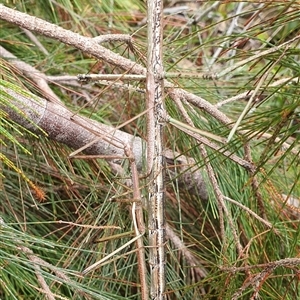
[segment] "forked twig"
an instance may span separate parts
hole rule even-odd
[[[265,264],[261,264],[253,266],[242,267],[236,268],[226,268],[227,270],[236,272],[240,271],[244,271],[255,268],[261,267],[265,268],[263,270],[251,278],[247,278],[242,287],[239,288],[233,295],[231,299],[234,300],[239,299],[243,292],[250,286],[252,286],[254,290],[254,295],[249,299],[257,299],[257,297],[258,293],[262,286],[262,285],[274,270],[279,267],[295,267],[300,265],[300,259],[298,258],[287,258],[280,260],[276,261]],[[297,274],[294,276],[297,277]]]
[[[65,44],[73,46],[80,50],[108,63],[119,67],[134,74],[145,75],[146,73],[146,69],[137,63],[116,54],[98,44],[94,38],[85,37],[81,35],[65,29],[40,19],[4,6],[5,5],[0,4],[0,18],[14,24],[57,40]],[[204,110],[224,124],[230,124],[232,120],[223,113],[213,106],[215,105],[202,98],[179,88],[173,91],[172,98],[175,96],[182,99],[183,98],[199,108]],[[166,80],[164,80],[164,87],[173,89],[174,85]],[[160,76],[165,77],[162,72]]]

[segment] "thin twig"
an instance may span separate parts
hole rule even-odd
[[[88,53],[99,59],[102,59],[111,64],[119,67],[125,70],[131,70],[132,73],[137,74],[146,74],[145,68],[130,60],[124,58],[100,45],[97,41],[92,38],[83,36],[61,27],[45,21],[39,18],[35,17],[29,15],[4,6],[5,5],[0,4],[0,18],[7,21],[15,24],[21,27],[38,33],[48,37],[53,38],[63,43],[74,47],[86,53]]]
[[[48,57],[49,53],[37,38],[32,32],[24,28],[22,28],[23,31],[29,38],[38,48],[46,57],[47,55]]]
[[[145,75],[127,74],[79,74],[78,76],[77,74],[77,79],[82,82],[86,82],[102,80],[132,80],[136,81],[141,80],[145,80],[146,78],[146,76]]]
[[[94,41],[100,44],[102,43],[109,42],[114,42],[116,41],[121,42],[125,42],[129,44],[132,44],[132,39],[131,35],[125,34],[108,34],[99,36],[93,38]]]
[[[124,148],[125,155],[127,156],[130,162],[130,166],[132,175],[133,195],[133,199],[135,200],[132,205],[132,214],[134,222],[135,234],[140,237],[136,242],[137,247],[138,259],[138,265],[141,287],[141,295],[142,300],[147,300],[149,296],[148,286],[147,281],[147,271],[145,259],[145,250],[143,242],[143,235],[145,232],[145,226],[143,214],[143,209],[142,205],[141,198],[139,183],[139,177],[137,168],[133,154],[130,145],[126,144]]]
[[[137,236],[136,236],[132,239],[106,256],[104,257],[100,260],[88,267],[80,273],[83,275],[85,275],[101,266],[102,264],[117,253],[119,252],[131,244],[135,242],[144,235],[141,234]]]
[[[146,74],[146,69],[139,64],[114,53],[98,44],[93,38],[85,37],[71,31],[64,29],[59,26],[49,23],[43,20],[15,10],[8,8],[1,4],[0,5],[0,18],[19,26],[57,40],[65,44],[73,46],[78,49],[108,63],[121,68],[133,74],[144,75]],[[213,116],[221,122],[225,124],[230,124],[232,121],[223,113],[214,107],[214,105],[202,98],[186,91],[182,89],[174,89],[172,98],[175,96],[181,99],[183,98],[199,108],[204,110]],[[165,88],[174,88],[173,84],[165,80],[164,81]],[[163,77],[163,73],[159,76]]]
[[[35,68],[24,62],[19,59],[14,55],[1,46],[0,47],[0,57],[2,57],[6,59],[12,64],[19,70],[24,73],[35,82],[43,96],[50,101],[58,103],[62,103],[61,101],[52,90],[49,86],[47,82],[47,77],[46,75]],[[0,4],[0,8],[1,10],[1,6]]]
[[[226,196],[224,196],[224,199],[232,203],[246,211],[246,212],[250,214],[265,225],[270,228],[273,228],[272,224],[268,221],[265,220],[259,216],[257,214],[247,207],[239,202],[232,199]]]
[[[181,251],[185,258],[189,263],[196,273],[200,278],[204,278],[208,275],[208,271],[205,268],[195,257],[192,253],[187,247],[176,234],[172,228],[169,224],[166,224],[166,232],[168,237],[178,250]]]
[[[241,61],[240,61],[234,65],[227,68],[223,70],[218,73],[211,74],[206,76],[206,79],[218,79],[228,74],[233,74],[233,71],[245,65],[250,62],[261,58],[268,55],[279,51],[283,49],[286,51],[287,50],[292,47],[292,43],[300,39],[300,35],[298,35],[293,38],[285,42],[278,46],[275,46],[250,57]]]
[[[258,264],[249,266],[235,267],[220,267],[221,270],[226,272],[230,272],[234,273],[241,272],[246,270],[250,270],[259,268],[263,268],[276,267],[274,268],[281,267],[287,267],[300,266],[300,258],[286,258],[275,261],[269,262],[270,263]]]
[[[245,281],[242,287],[240,288],[233,294],[231,299],[234,300],[238,299],[246,289],[247,288],[251,285],[252,285],[254,290],[254,294],[257,294],[263,283],[276,268],[281,267],[292,267],[299,266],[300,264],[300,259],[298,258],[287,258],[280,260],[276,261],[265,264],[259,264],[261,265],[243,267],[234,269],[234,272],[240,271],[244,271],[255,268],[261,267],[265,268],[263,270],[256,275]],[[256,299],[258,298],[253,296],[251,299]],[[297,276],[295,273],[295,277],[297,278]],[[227,269],[230,270],[230,268]]]
[[[41,268],[40,267],[35,261],[36,261],[36,257],[33,253],[29,248],[23,246],[19,246],[19,248],[24,254],[25,252],[28,258],[31,262],[35,271],[36,276],[39,283],[42,288],[43,292],[48,300],[55,300],[55,297],[53,293],[52,293],[41,272]]]
[[[218,208],[219,212],[220,224],[221,237],[224,243],[225,241],[224,215],[223,212],[224,211],[230,225],[234,239],[235,240],[239,255],[242,256],[243,253],[241,244],[238,237],[237,231],[231,216],[224,202],[223,195],[218,185],[215,173],[208,158],[207,152],[204,145],[200,144],[199,146],[200,152],[205,163],[205,165],[210,181],[212,184],[216,197],[218,201]],[[186,112],[184,108],[180,103],[179,99],[177,99],[176,103],[179,109],[187,122],[191,128],[194,127],[194,123]],[[198,135],[202,138],[200,134]]]

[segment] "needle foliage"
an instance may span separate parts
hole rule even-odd
[[[170,89],[166,93],[166,108],[171,117],[226,140],[237,121],[237,129],[228,143],[217,143],[218,149],[205,146],[190,130],[167,124],[165,139],[168,148],[194,159],[194,166],[202,169],[209,195],[207,199],[202,199],[179,184],[176,178],[166,186],[166,220],[180,242],[180,247],[169,235],[166,247],[166,265],[167,299],[299,299],[300,197],[299,139],[300,135],[299,58],[299,1],[244,1],[191,1],[183,4],[179,1],[165,1],[164,36],[164,55],[166,78],[177,88],[181,88],[208,101],[226,115],[233,122],[226,125],[206,111],[185,99],[181,99],[181,109],[172,98]],[[135,236],[131,215],[132,189],[125,184],[130,175],[126,161],[123,165],[125,173],[117,176],[104,159],[70,158],[71,149],[48,138],[46,131],[38,136],[9,119],[1,107],[10,105],[10,96],[0,90],[0,297],[4,300],[19,299],[140,299],[140,284],[135,243],[128,243]],[[86,36],[93,37],[106,34],[130,34],[134,39],[133,45],[118,41],[104,45],[111,50],[144,66],[147,50],[146,5],[142,0],[76,0],[14,1],[6,0],[3,4]],[[72,75],[91,73],[122,74],[123,70],[105,63],[60,42],[41,36],[35,36],[44,48],[39,46],[20,28],[0,20],[0,45],[23,61],[49,76]],[[132,90],[112,83],[108,85],[97,83],[87,86],[63,81],[53,85],[50,78],[49,85],[66,106],[77,113],[106,124],[118,126],[144,111],[146,107],[143,82],[130,82]],[[38,96],[44,95],[32,80],[14,66],[13,61],[0,57],[0,87],[9,87],[25,95],[30,92]],[[127,133],[146,138],[146,117],[142,115],[121,128]],[[118,252],[96,269],[85,275],[80,272],[127,243],[128,247]],[[245,168],[225,152],[247,161],[253,168]],[[147,182],[141,179],[140,185],[143,196],[147,199]],[[214,172],[214,176],[205,168],[209,164]],[[143,241],[148,244],[146,234]]]

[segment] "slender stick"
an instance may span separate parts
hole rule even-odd
[[[133,81],[141,80],[145,80],[146,76],[145,75],[127,74],[79,74],[78,76],[77,74],[77,79],[82,82],[86,82],[102,80],[135,80]]]
[[[143,215],[143,210],[139,185],[139,176],[138,172],[133,153],[129,144],[127,144],[124,148],[125,155],[127,156],[130,162],[130,165],[132,176],[133,195],[134,201],[132,207],[132,215],[134,223],[135,234],[140,238],[136,240],[137,250],[138,265],[141,287],[141,300],[147,300],[149,293],[147,283],[147,272],[145,260],[145,250],[143,242],[143,235],[145,232],[145,225]]]
[[[81,272],[81,275],[85,275],[93,270],[94,270],[100,266],[106,261],[110,258],[114,256],[114,255],[127,247],[131,244],[136,241],[142,237],[142,235],[138,235],[140,236],[136,236],[132,239],[123,245],[106,256],[102,258],[102,259],[91,265],[87,268]]]
[[[163,172],[164,168],[163,164],[164,160],[163,155],[163,129],[165,121],[165,113],[163,99],[164,84],[163,75],[162,50],[162,24],[163,0],[148,0],[148,54],[146,87],[147,93],[148,121],[148,137],[147,160],[148,174],[150,174],[148,218],[149,234],[149,259],[151,279],[150,299],[157,300],[161,300],[166,299],[165,292],[165,248],[164,250],[166,230],[165,228],[164,181]]]
[[[60,41],[65,44],[73,46],[78,49],[108,63],[128,71],[133,74],[145,75],[146,71],[144,67],[109,50],[103,47],[97,43],[97,39],[82,36],[78,34],[47,22],[43,20],[4,6],[5,5],[0,4],[0,19],[2,19],[26,29]],[[191,93],[179,88],[173,89],[175,85],[165,80],[165,87],[173,90],[168,92],[169,96],[172,98],[176,97],[182,99],[186,99],[188,102],[205,111],[226,125],[233,121],[220,111],[212,104],[208,101]],[[148,22],[154,17],[154,15],[150,15]],[[148,46],[151,47],[152,39]],[[295,42],[295,39],[290,40]],[[210,77],[210,74],[205,77]],[[255,56],[255,58],[261,58],[256,56]]]

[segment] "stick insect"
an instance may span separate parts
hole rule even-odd
[[[119,156],[93,155],[93,158],[120,159],[128,159],[130,164],[131,176],[133,195],[133,199],[131,207],[131,211],[135,236],[135,237],[111,253],[82,271],[82,275],[85,275],[99,267],[105,262],[118,253],[130,245],[135,242],[137,244],[139,276],[140,277],[142,300],[148,299],[148,289],[146,281],[147,275],[145,259],[145,252],[143,242],[143,236],[145,232],[145,226],[143,217],[143,213],[139,183],[139,179],[138,170],[132,150],[129,143],[125,143],[116,137],[115,137],[113,132],[102,135],[96,132],[92,132],[99,137],[98,138],[70,154],[69,157],[76,158],[77,154],[91,146],[99,140],[105,140],[116,148],[123,148],[125,156]],[[83,158],[82,154],[79,158]],[[124,124],[120,125],[124,127]]]

